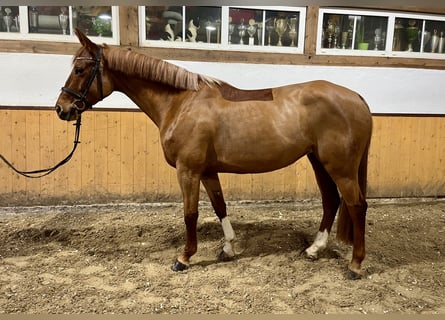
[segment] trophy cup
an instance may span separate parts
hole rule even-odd
[[[246,30],[249,35],[249,39],[248,44],[250,45],[254,45],[254,37],[253,37],[255,33],[257,28],[255,24],[255,20],[254,19],[250,19],[249,21],[249,25]]]
[[[36,7],[32,7],[30,14],[30,20],[29,24],[30,28],[30,32],[38,32],[38,18],[39,14]]]
[[[5,22],[7,32],[10,32],[13,20],[11,15],[12,11],[10,8],[5,8],[6,15],[4,17],[3,15],[4,24]]]
[[[274,20],[274,24],[275,28],[274,28],[278,35],[278,41],[277,46],[282,46],[282,37],[285,32],[287,28],[287,18],[275,18]]]
[[[376,28],[378,29],[375,29],[375,35],[374,40],[375,46],[374,50],[379,50],[379,46],[382,40],[382,30],[380,28]]]
[[[445,44],[445,39],[444,32],[441,32],[440,35],[439,43],[438,48],[438,53],[443,53],[444,48]]]
[[[235,24],[232,23],[232,17],[229,17],[229,24],[228,37],[228,41],[229,45],[231,42],[231,38],[233,33],[235,29]]]
[[[207,21],[206,24],[206,35],[207,43],[211,43],[211,33],[216,30],[216,27],[210,22],[212,21]]]
[[[66,7],[62,7],[61,10],[61,15],[60,13],[58,17],[59,19],[59,24],[62,30],[62,34],[65,35],[66,35],[66,32],[68,24],[68,16],[66,13],[67,8]]]
[[[416,22],[413,20],[409,20],[407,29],[408,47],[408,51],[411,52],[413,51],[413,43],[416,39],[418,36],[418,29],[416,25],[415,27]]]
[[[260,45],[262,45],[263,39],[262,40],[263,32],[263,25],[262,23],[258,23],[257,27],[257,31],[258,43]]]
[[[296,36],[297,32],[296,33],[297,17],[295,16],[293,17],[291,17],[289,21],[289,26],[290,32],[289,30],[289,35],[291,39],[291,47],[295,47],[296,46],[295,41]]]
[[[431,37],[431,52],[433,53],[437,52],[438,45],[439,41],[439,37],[437,29],[434,29],[433,31],[433,35]]]
[[[341,38],[341,43],[342,49],[346,49],[347,42],[348,38],[348,31],[344,31],[343,33],[342,31]]]
[[[274,27],[273,20],[269,20],[266,25],[266,29],[268,33],[268,45],[271,46],[271,34],[274,30]]]
[[[333,38],[335,31],[335,26],[329,18],[328,23],[327,30],[328,38],[328,42],[327,46],[328,48],[332,48],[334,47],[333,42]]]
[[[231,23],[229,25],[229,43],[231,43],[231,37],[235,29],[235,25]]]
[[[423,33],[419,32],[419,34],[422,38],[423,36],[423,51],[421,52],[426,52],[427,45],[429,42],[431,38],[431,32],[427,31],[424,31],[422,36],[421,34]]]
[[[241,22],[239,26],[238,25],[239,35],[240,39],[239,44],[243,45],[244,44],[243,37],[245,36],[246,30],[246,26],[244,24],[244,19],[241,19]]]

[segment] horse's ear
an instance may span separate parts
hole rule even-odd
[[[98,46],[89,39],[80,29],[76,28],[75,29],[75,33],[79,40],[82,46],[88,50],[92,55],[95,55],[97,51],[98,47]]]

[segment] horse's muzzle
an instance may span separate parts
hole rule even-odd
[[[71,107],[68,112],[64,111],[63,107],[59,105],[56,105],[56,110],[57,114],[61,120],[69,121],[73,121],[77,119],[78,115],[77,109]]]

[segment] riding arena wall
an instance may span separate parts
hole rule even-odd
[[[445,91],[443,85],[445,78],[445,60],[403,59],[386,59],[355,57],[318,56],[312,52],[314,44],[308,44],[304,55],[242,53],[189,50],[142,49],[138,46],[131,31],[135,26],[124,24],[121,28],[121,45],[166,59],[194,71],[214,76],[244,89],[277,86],[283,84],[319,79],[324,79],[344,85],[360,93],[370,105],[374,123],[368,170],[368,197],[440,197],[445,195]],[[0,206],[73,203],[92,203],[116,201],[180,201],[181,197],[175,170],[166,164],[160,144],[158,128],[126,97],[114,93],[97,106],[83,114],[79,147],[70,162],[48,176],[38,179],[30,179],[19,176],[0,161]],[[71,57],[80,45],[32,41],[0,40],[0,133],[0,153],[22,171],[49,167],[60,161],[72,150],[74,136],[74,124],[59,120],[54,109],[54,104],[71,67]],[[277,171],[261,174],[220,174],[221,181],[226,200],[286,200],[311,199],[320,197],[312,169],[305,157],[296,163]],[[315,39],[314,31],[307,27],[307,40]],[[125,12],[135,15],[135,7],[124,7]],[[310,8],[308,12],[308,25],[314,19],[309,17],[314,8]],[[201,200],[207,200],[203,188]]]

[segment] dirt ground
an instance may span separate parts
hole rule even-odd
[[[181,273],[175,273],[170,270],[170,265],[183,247],[184,228],[181,204],[117,204],[49,207],[20,207],[0,208],[0,313],[224,313],[316,313],[361,313],[372,314],[395,313],[445,313],[445,200],[372,200],[368,211],[367,238],[367,257],[362,265],[369,275],[362,280],[352,281],[345,278],[346,266],[351,254],[350,247],[336,241],[334,231],[327,249],[317,261],[306,260],[300,253],[311,243],[321,217],[321,206],[319,201],[285,202],[243,202],[229,203],[228,211],[237,237],[235,245],[237,257],[234,261],[215,263],[223,241],[221,228],[208,203],[202,203],[200,208],[198,253],[193,257],[191,269]]]

